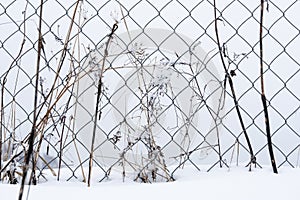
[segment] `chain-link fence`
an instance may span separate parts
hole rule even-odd
[[[42,3],[22,0],[0,2],[1,114],[1,179],[12,181],[21,171],[30,138],[30,133],[34,132],[34,151],[32,161],[39,177],[44,176],[42,172],[50,170],[52,174],[68,180],[74,178],[85,179],[88,172],[87,168],[91,159],[100,181],[109,176],[112,170],[118,171],[125,177],[130,176],[139,181],[171,180],[178,169],[190,164],[200,170],[210,170],[217,166],[228,167],[236,164],[247,165],[252,150],[257,166],[270,165],[263,105],[261,100],[260,57],[260,1],[221,0],[215,7],[212,0],[195,1],[165,0],[116,1],[76,0],[46,0]],[[273,146],[277,165],[298,166],[300,149],[299,105],[300,101],[299,79],[300,61],[297,51],[300,41],[299,33],[300,21],[297,12],[300,2],[296,0],[267,0],[262,34],[263,50],[264,80]],[[245,135],[249,136],[251,151]],[[216,35],[220,38],[219,44]]]

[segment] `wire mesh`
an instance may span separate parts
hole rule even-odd
[[[38,98],[34,161],[40,177],[45,169],[51,169],[53,173],[68,180],[74,178],[85,179],[91,151],[93,154],[93,163],[101,180],[109,176],[111,170],[119,170],[123,176],[133,176],[135,180],[147,182],[162,179],[171,180],[178,169],[189,164],[200,170],[210,170],[216,166],[229,167],[235,164],[249,162],[249,150],[236,111],[233,95],[229,88],[220,57],[215,30],[215,21],[217,20],[222,45],[221,50],[234,85],[238,106],[252,145],[258,166],[269,164],[264,114],[260,97],[259,50],[259,26],[260,2],[232,0],[217,1],[217,18],[214,17],[214,3],[210,0],[184,2],[179,0],[102,1],[86,0],[82,1],[52,0],[43,1],[43,15],[39,17],[41,7],[40,2],[16,0],[0,2],[1,112],[1,179],[16,172],[22,165],[34,119],[34,101],[35,81],[38,77]],[[299,111],[300,93],[297,83],[299,79],[300,61],[297,52],[299,45],[299,21],[297,11],[300,4],[297,0],[280,1],[268,0],[263,29],[264,58],[263,62],[266,92],[273,145],[278,166],[299,167]],[[36,72],[38,52],[39,31],[42,35],[42,47],[40,69]],[[99,109],[95,111],[98,93]],[[39,30],[39,18],[43,21]]]

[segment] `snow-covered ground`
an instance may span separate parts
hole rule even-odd
[[[99,183],[96,180],[96,174],[94,174],[94,180],[90,188],[85,184],[77,181],[62,182],[58,182],[54,180],[49,180],[36,186],[30,186],[29,200],[53,200],[66,199],[75,200],[114,199],[147,200],[172,199],[170,200],[180,199],[227,200],[298,200],[300,195],[299,190],[300,168],[282,167],[279,170],[279,174],[273,174],[271,168],[266,165],[263,169],[256,168],[249,172],[247,168],[241,166],[228,168],[214,169],[210,172],[198,171],[195,168],[186,166],[185,168],[177,173],[175,177],[177,181],[166,183],[156,183],[148,184],[133,182],[128,178],[123,182],[120,174],[113,174],[109,180]],[[1,200],[16,200],[18,195],[19,185],[0,184],[0,188]],[[27,199],[26,195],[22,198]],[[28,191],[28,187],[26,187],[26,192]]]

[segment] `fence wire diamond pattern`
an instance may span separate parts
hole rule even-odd
[[[258,167],[269,164],[269,159],[263,106],[261,102],[260,49],[260,2],[232,0],[217,1],[217,6],[210,0],[184,2],[179,0],[105,1],[88,0],[70,1],[47,0],[42,3],[23,0],[7,1],[0,2],[1,114],[1,179],[13,182],[24,163],[31,131],[35,131],[32,164],[36,167],[37,176],[43,177],[43,171],[49,169],[53,174],[68,180],[74,178],[85,179],[91,158],[100,180],[109,176],[111,170],[119,170],[124,177],[132,176],[134,180],[145,182],[164,180],[171,181],[177,170],[188,164],[200,170],[210,170],[218,166],[229,167],[235,164],[249,162],[250,150],[243,132],[247,131]],[[299,115],[300,91],[297,83],[300,79],[300,60],[297,52],[300,44],[299,0],[289,1],[267,0],[263,27],[263,58],[265,86],[274,152],[278,166],[287,165],[293,167],[299,166],[300,140]],[[229,75],[236,94],[231,91],[228,81]],[[218,25],[219,47],[215,30],[216,20]],[[224,57],[226,72],[220,56],[220,52]],[[239,125],[242,118],[245,130]],[[237,116],[237,106],[241,115]]]

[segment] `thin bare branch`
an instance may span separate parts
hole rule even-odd
[[[44,2],[41,0],[40,5],[39,27],[38,32],[39,30],[38,47],[37,61],[36,70],[36,80],[35,84],[34,103],[33,120],[32,127],[30,135],[28,142],[28,149],[26,153],[25,151],[25,159],[24,163],[25,165],[23,168],[23,173],[22,180],[20,188],[18,200],[22,200],[24,187],[27,175],[29,168],[29,163],[31,158],[32,158],[34,142],[35,135],[36,129],[37,115],[36,117],[37,112],[38,92],[39,79],[40,65],[41,54],[43,46],[42,36],[41,29],[42,31],[42,26],[43,6]],[[35,164],[33,163],[32,169],[34,173]],[[33,183],[36,184],[36,180],[34,176]]]
[[[260,31],[259,35],[260,41],[259,39],[260,49],[260,71],[261,91],[261,99],[262,101],[265,118],[266,131],[267,139],[268,146],[271,163],[273,170],[274,173],[278,173],[277,167],[276,165],[275,158],[273,150],[272,143],[270,127],[268,109],[267,102],[265,94],[264,83],[264,70],[263,65],[264,67],[263,56],[263,29],[264,9],[264,5],[265,1],[263,0],[261,0],[261,4],[260,21]]]
[[[113,37],[113,36],[118,28],[118,24],[116,21],[111,30],[111,32],[108,36],[108,38],[106,42],[104,52],[104,56],[102,60],[102,67],[100,71],[97,89],[97,94],[95,110],[94,119],[94,125],[93,129],[91,146],[89,162],[88,184],[88,187],[90,187],[91,176],[92,170],[93,157],[94,151],[94,145],[96,132],[97,126],[97,121],[101,119],[101,112],[99,113],[100,99],[100,98],[102,94],[102,82],[103,74],[105,67],[106,57],[108,56],[108,52],[109,46]],[[99,114],[99,118],[98,115],[98,113]]]
[[[225,83],[227,79],[228,80],[232,95],[235,107],[239,120],[241,126],[248,145],[250,155],[249,170],[251,170],[251,163],[256,164],[256,158],[253,151],[249,136],[248,136],[242,117],[239,107],[239,104],[237,100],[233,84],[233,81],[227,67],[226,66],[224,58],[222,52],[222,47],[220,41],[218,27],[218,22],[217,11],[216,0],[214,0],[214,15],[215,21],[214,19],[215,26],[215,30],[218,48],[219,48],[219,53],[221,60],[225,73]]]

